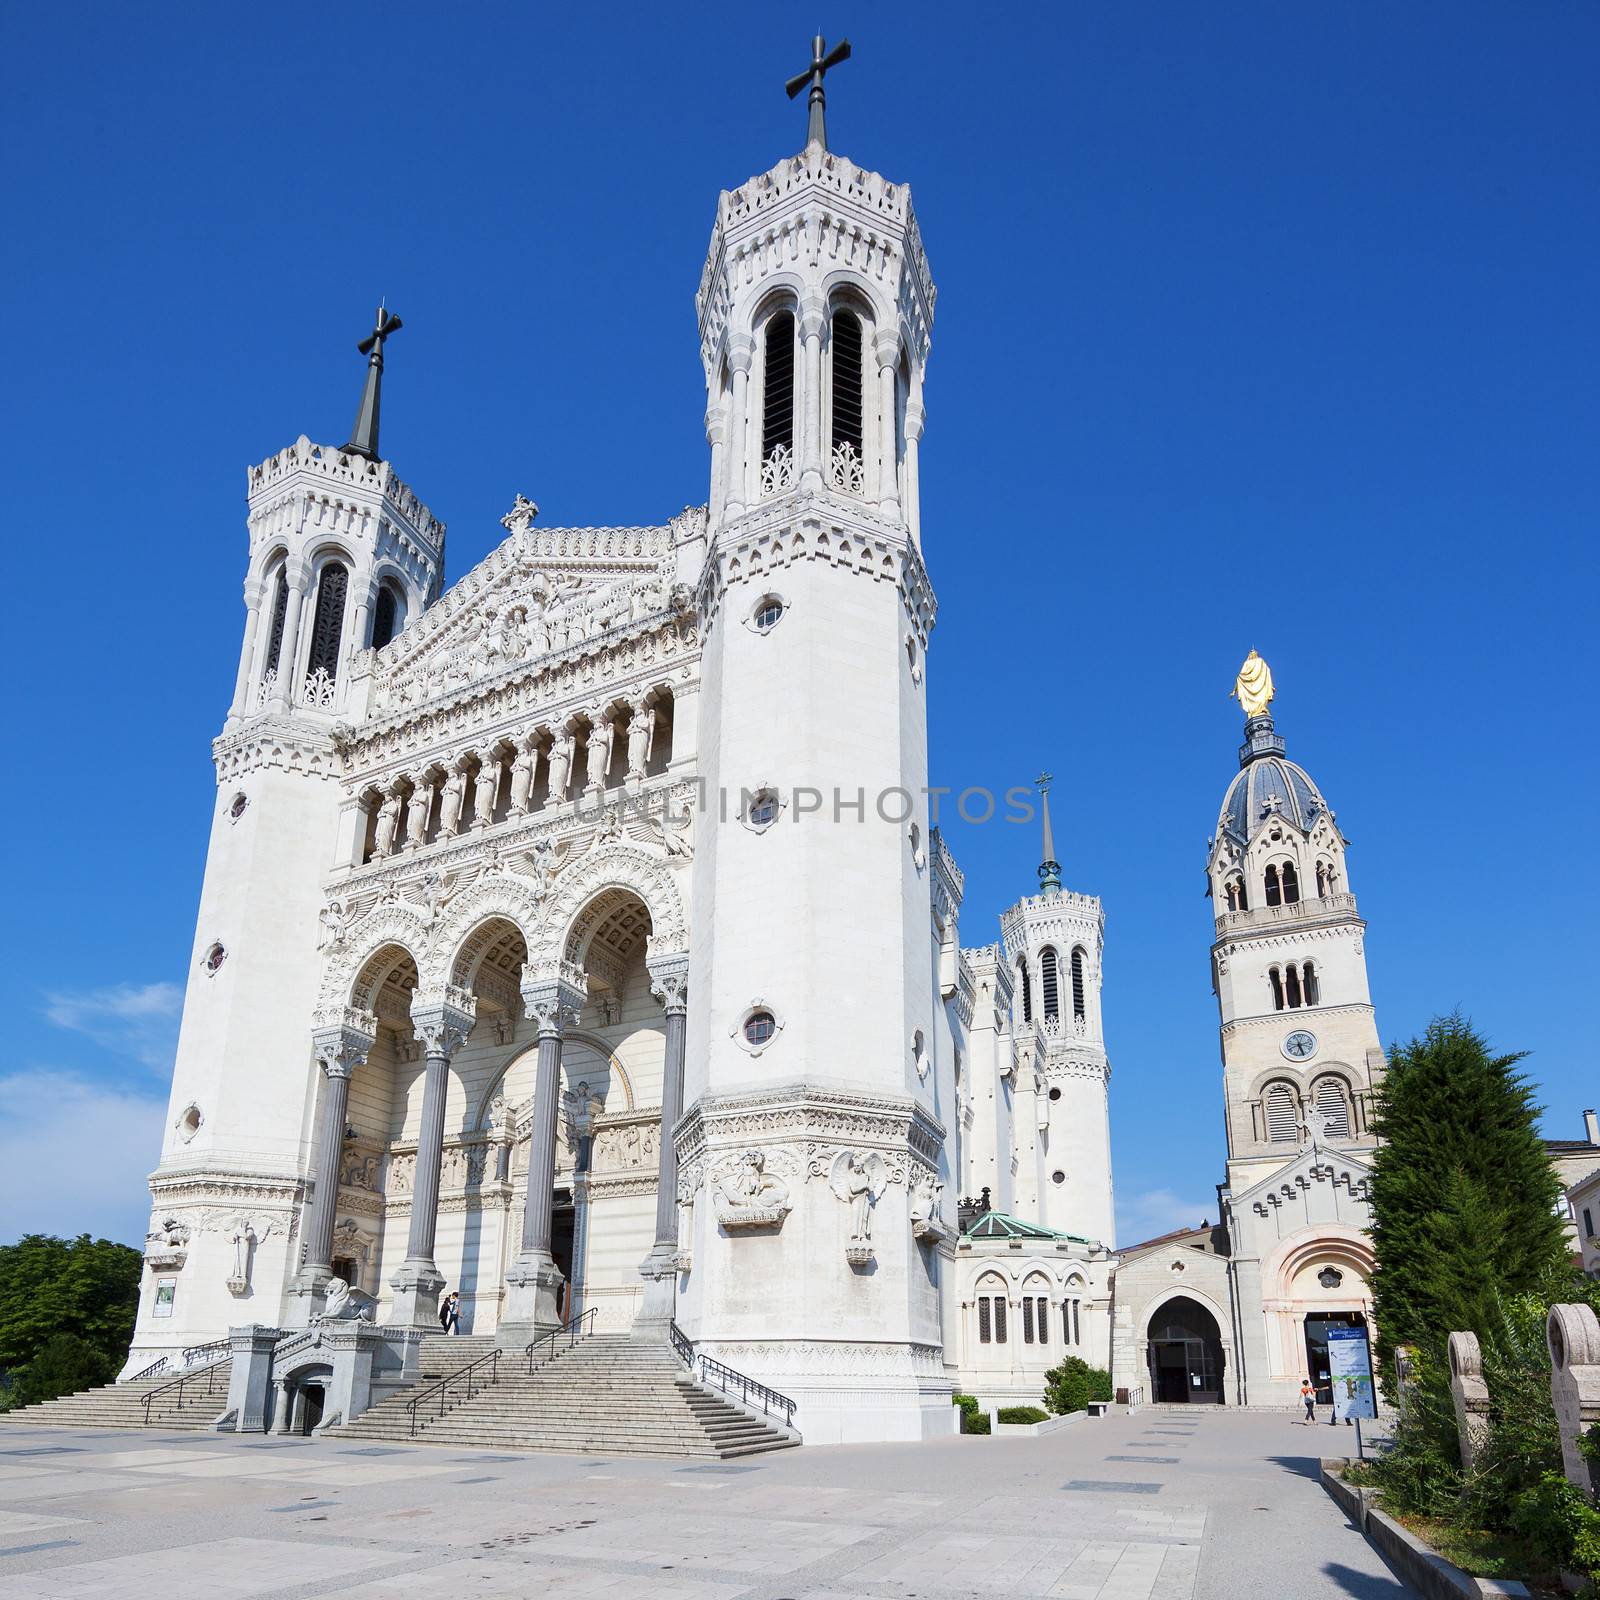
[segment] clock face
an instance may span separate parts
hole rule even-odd
[[[1301,1030],[1290,1033],[1283,1042],[1282,1049],[1284,1054],[1291,1059],[1301,1061],[1308,1059],[1316,1052],[1317,1040],[1311,1032]]]

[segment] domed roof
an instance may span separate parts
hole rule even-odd
[[[1306,771],[1279,752],[1261,753],[1250,751],[1224,797],[1217,831],[1245,846],[1269,814],[1277,814],[1305,833],[1311,829],[1317,817],[1329,811],[1325,801]]]

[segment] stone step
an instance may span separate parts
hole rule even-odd
[[[5,1413],[4,1420],[36,1425],[67,1426],[144,1427],[145,1421],[144,1397],[175,1383],[181,1372],[129,1383],[105,1385]],[[223,1362],[214,1369],[196,1368],[191,1376],[200,1382],[186,1384],[180,1405],[175,1388],[152,1401],[148,1425],[168,1430],[197,1430],[206,1428],[225,1407],[231,1362]]]

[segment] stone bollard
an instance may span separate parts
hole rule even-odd
[[[1458,1428],[1459,1450],[1463,1469],[1470,1472],[1488,1434],[1489,1392],[1482,1373],[1482,1358],[1478,1337],[1471,1332],[1460,1331],[1449,1334],[1450,1385]]]
[[[1564,1468],[1568,1480],[1595,1505],[1600,1478],[1600,1464],[1585,1458],[1579,1445],[1584,1435],[1600,1422],[1600,1321],[1589,1306],[1577,1304],[1558,1304],[1552,1307],[1547,1318],[1547,1339],[1552,1363],[1551,1392],[1560,1434]]]

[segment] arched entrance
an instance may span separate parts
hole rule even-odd
[[[1151,1316],[1148,1333],[1148,1360],[1152,1399],[1165,1403],[1223,1403],[1224,1358],[1220,1330],[1212,1311],[1186,1294],[1164,1302]]]

